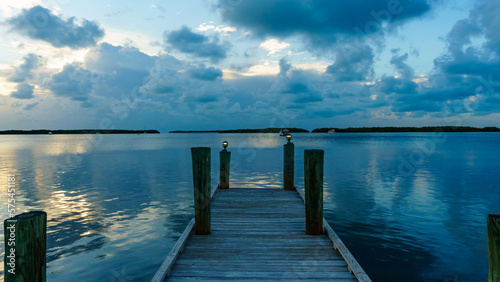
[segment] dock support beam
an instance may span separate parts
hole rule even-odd
[[[40,211],[31,211],[33,212],[24,213],[4,221],[5,246],[4,265],[4,279],[6,282],[13,281],[27,281],[46,282],[46,238],[47,216],[46,212]]]
[[[294,145],[292,142],[288,142],[288,143],[284,145],[284,190],[291,191],[295,190],[294,183]]]
[[[323,184],[324,162],[324,150],[304,150],[304,162],[305,194],[306,222],[306,235],[323,235]]]
[[[195,217],[195,234],[200,235],[206,235],[211,233],[211,212],[210,208],[211,196],[211,189],[210,185],[211,181],[211,149],[208,147],[196,147],[191,149],[192,157],[193,179],[194,195]]]
[[[500,215],[489,214],[487,217],[488,241],[489,259],[489,267],[488,282],[500,282]]]
[[[219,188],[222,189],[229,189],[229,184],[230,164],[231,152],[227,151],[227,149],[224,149],[219,153],[220,157],[220,167]]]

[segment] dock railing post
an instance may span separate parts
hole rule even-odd
[[[324,162],[324,150],[304,150],[304,170],[305,192],[306,223],[306,235],[323,235],[323,184]]]
[[[489,259],[489,265],[488,282],[500,282],[500,215],[489,214],[487,217],[488,241]]]
[[[211,189],[210,185],[211,181],[211,149],[208,147],[195,147],[191,148],[193,177],[194,196],[195,218],[195,234],[200,235],[206,235],[211,233],[211,212],[210,208],[211,196]]]
[[[284,190],[291,191],[295,189],[294,184],[294,145],[291,141],[292,136],[289,133],[287,136],[287,140],[288,140],[286,144],[284,144],[284,162],[283,160],[284,168]]]
[[[31,211],[33,212],[24,213],[4,221],[5,254],[4,257],[4,279],[6,282],[11,281],[31,281],[42,282],[46,281],[46,238],[47,216],[46,212],[40,211]]]
[[[219,156],[220,154],[220,169],[219,184],[219,188],[222,189],[229,189],[229,184],[230,164],[231,152],[227,151],[228,142],[224,141],[222,144],[224,149],[220,151]]]

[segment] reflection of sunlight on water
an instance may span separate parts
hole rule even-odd
[[[230,187],[239,188],[282,188],[281,179],[280,181],[281,174],[277,173],[267,172],[269,173],[258,173],[254,173],[236,174],[231,176],[233,177],[230,180]]]
[[[0,144],[0,178],[4,179],[7,173],[19,175],[19,203],[22,210],[42,209],[48,212],[48,279],[60,281],[107,281],[127,278],[141,281],[150,279],[191,217],[193,201],[190,146],[212,146],[212,180],[216,182],[218,175],[218,154],[222,140],[228,140],[232,153],[230,187],[282,188],[282,147],[286,140],[276,134],[163,134],[158,135],[104,136],[101,144],[88,147],[88,136],[7,136]],[[460,140],[455,140],[446,147],[436,149],[436,153],[428,156],[423,164],[418,166],[414,175],[404,177],[397,173],[397,157],[414,149],[415,140],[425,140],[426,135],[396,134],[293,134],[296,146],[295,181],[296,187],[303,190],[303,150],[313,148],[325,149],[325,174],[324,185],[325,215],[347,245],[351,244],[361,260],[365,262],[369,270],[382,273],[398,268],[400,274],[437,280],[443,277],[443,273],[470,273],[465,278],[475,277],[484,270],[484,258],[487,251],[484,245],[484,214],[500,212],[497,207],[499,196],[496,185],[500,180],[492,168],[499,160],[493,155],[498,138],[491,141],[487,147],[458,145]],[[81,161],[64,167],[51,167],[54,162],[73,158],[81,153]],[[458,265],[467,265],[473,270],[468,272]],[[148,259],[134,260],[129,258],[143,258],[146,253]]]

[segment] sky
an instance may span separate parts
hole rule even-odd
[[[17,129],[157,129],[161,131],[280,127],[300,127],[310,130],[323,127],[404,126],[500,126],[500,0],[364,0],[342,1],[320,0],[219,0],[163,1],[95,0],[78,1],[62,0],[18,0],[0,2],[0,130]]]

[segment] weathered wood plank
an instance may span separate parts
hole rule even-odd
[[[350,252],[325,219],[323,219],[323,225],[325,232],[333,243],[335,247],[339,252],[347,263],[351,272],[355,275],[358,281],[364,281],[369,282],[371,280]],[[305,201],[305,197],[303,191],[297,188],[297,192],[301,198]]]
[[[151,281],[156,282],[164,281],[165,277],[170,273],[172,267],[178,256],[182,251],[188,239],[194,228],[195,222],[195,218],[193,217],[186,227],[174,246],[169,253],[158,270],[157,271]],[[213,198],[218,189],[213,189],[209,198]]]
[[[32,212],[23,213],[4,221],[5,246],[4,263],[4,277],[5,281],[33,281],[42,282],[46,281],[46,245],[47,213],[43,211],[30,211]]]
[[[489,267],[488,282],[500,282],[500,215],[489,214],[487,217],[488,242],[489,262]]]
[[[170,272],[173,264],[182,250],[189,236],[192,231],[195,224],[195,219],[193,218],[179,238],[174,246],[160,267],[151,281],[159,282],[164,280],[164,279]]]
[[[195,218],[195,233],[201,235],[206,235],[211,233],[211,200],[210,196],[211,186],[211,176],[210,172],[211,166],[211,149],[208,147],[197,147],[191,148],[192,160],[192,170],[193,178],[194,196]]]
[[[284,180],[283,182],[284,186],[284,190],[291,191],[295,190],[294,183],[294,153],[295,151],[294,144],[290,142],[288,142],[288,143],[284,145],[284,153],[283,166],[284,164],[283,170]]]
[[[276,189],[233,188],[226,190],[219,189],[211,204],[212,226],[210,235],[192,235],[185,245],[182,253],[176,259],[167,278],[168,281],[191,280],[222,281],[226,280],[259,281],[274,281],[278,280],[297,281],[307,279],[318,281],[355,281],[356,277],[350,271],[349,266],[340,253],[335,250],[332,240],[325,235],[309,236],[305,234],[305,211],[303,203],[295,192]]]
[[[227,149],[223,149],[225,150],[220,151],[219,156],[220,154],[220,167],[219,184],[219,188],[222,189],[229,189],[229,185],[230,165],[230,160],[231,152],[227,151]]]

